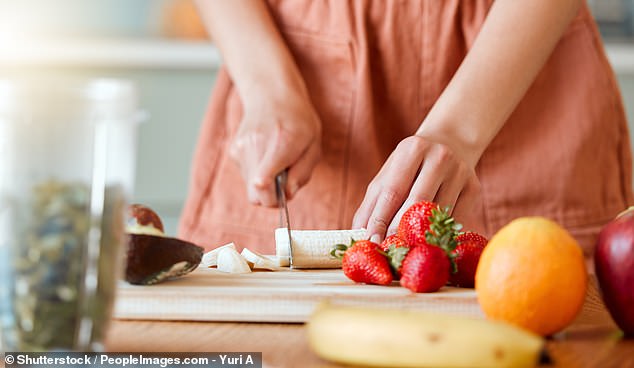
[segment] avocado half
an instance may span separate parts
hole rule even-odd
[[[128,283],[139,285],[152,285],[166,280],[184,275],[196,269],[202,260],[203,248],[183,240],[174,238],[143,234],[128,234],[127,260],[125,278]]]

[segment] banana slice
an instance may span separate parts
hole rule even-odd
[[[274,271],[279,271],[283,269],[283,268],[277,265],[277,262],[269,258],[254,251],[244,248],[240,254],[249,262],[254,266],[251,268],[264,269]]]
[[[219,251],[217,255],[217,269],[222,272],[239,274],[244,273],[250,273],[251,269],[248,264],[245,258],[241,254],[237,252],[235,248],[229,247],[225,247]]]
[[[233,242],[219,247],[208,252],[203,255],[202,260],[200,266],[203,267],[212,267],[217,265],[217,261],[219,252],[224,249],[229,248],[230,248],[237,251],[235,244]]]

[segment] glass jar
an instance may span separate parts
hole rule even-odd
[[[137,107],[137,93],[134,84],[123,80],[99,79],[87,81],[53,79],[49,80],[0,80],[0,311],[3,351],[44,351],[59,350],[100,351],[112,313],[117,280],[123,267],[124,213],[127,198],[132,192],[134,178],[137,125],[144,118]]]

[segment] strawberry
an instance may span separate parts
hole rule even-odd
[[[455,237],[458,244],[456,248],[453,252],[455,261],[457,268],[457,272],[451,274],[449,282],[451,285],[468,288],[473,288],[475,281],[475,275],[480,256],[488,241],[484,236],[474,232],[464,232]]]
[[[461,233],[457,235],[456,240],[458,244],[460,244],[467,241],[473,241],[485,248],[488,242],[487,238],[475,232],[470,231],[466,231]]]
[[[388,285],[392,282],[393,278],[389,263],[386,254],[382,252],[379,245],[368,240],[363,240],[359,241],[353,241],[350,246],[337,244],[330,254],[338,258],[343,250],[342,264],[342,268],[345,275],[350,279],[356,282],[369,284]]]
[[[385,240],[381,243],[380,248],[385,252],[389,251],[388,250],[392,244],[395,248],[408,247],[409,247],[407,243],[401,238],[397,234],[393,234],[383,239]]]
[[[438,209],[438,205],[432,202],[422,201],[410,206],[403,215],[399,223],[397,234],[401,238],[408,244],[411,246],[416,246],[426,244],[425,235],[431,224],[430,217],[433,209]]]
[[[449,258],[444,250],[437,246],[425,244],[420,246],[410,249],[402,264],[401,273],[400,284],[414,292],[434,292],[438,290],[448,282],[451,267]]]
[[[449,214],[448,209],[442,210],[434,207],[427,219],[429,223],[428,228],[424,234],[424,242],[411,248],[402,248],[390,247],[388,254],[391,259],[391,264],[396,275],[400,275],[400,284],[414,292],[432,292],[436,291],[446,284],[455,265],[452,260],[453,256],[451,253],[457,245],[455,238],[460,227]]]
[[[449,283],[454,286],[469,288],[473,288],[475,281],[475,275],[478,263],[482,252],[484,248],[482,245],[475,241],[471,240],[467,240],[458,245],[453,252],[457,268],[457,272],[450,275]]]

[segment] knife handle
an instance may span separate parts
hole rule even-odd
[[[276,192],[278,200],[278,204],[281,204],[281,200],[285,202],[286,198],[285,194],[285,190],[287,182],[288,174],[288,169],[285,169],[285,170],[278,174],[275,179],[276,183]]]

